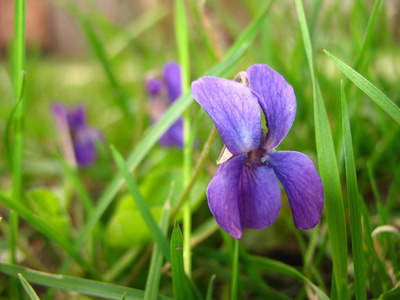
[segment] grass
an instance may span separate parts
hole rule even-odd
[[[115,299],[397,299],[399,294],[399,264],[400,170],[399,151],[400,99],[398,91],[400,55],[400,43],[390,2],[353,0],[342,6],[342,1],[265,1],[257,0],[235,1],[170,1],[160,6],[137,6],[135,14],[123,25],[107,17],[95,3],[87,11],[66,1],[57,1],[57,9],[62,9],[75,20],[86,43],[86,54],[73,58],[49,54],[25,45],[25,1],[17,0],[15,10],[15,31],[12,46],[0,60],[0,128],[3,138],[0,147],[0,274],[0,299],[81,299],[85,297]],[[282,189],[282,210],[275,224],[263,230],[246,229],[240,244],[219,229],[207,206],[206,187],[217,170],[216,161],[223,145],[210,119],[193,100],[189,84],[201,76],[214,76],[232,79],[239,72],[256,63],[268,64],[284,76],[293,87],[297,98],[297,114],[292,128],[278,150],[301,151],[311,157],[324,183],[325,206],[319,226],[303,232],[294,227],[286,194]],[[59,154],[58,135],[49,109],[55,100],[72,106],[81,102],[86,106],[90,125],[101,130],[105,138],[99,145],[97,163],[88,168],[71,168]],[[144,85],[146,75],[152,70],[161,70],[164,64],[173,59],[182,65],[184,93],[155,124],[151,122]],[[157,141],[180,116],[185,120],[185,149],[163,148]]]

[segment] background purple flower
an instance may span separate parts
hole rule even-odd
[[[92,128],[87,125],[85,108],[81,105],[70,109],[63,105],[58,103],[55,103],[52,108],[52,112],[57,125],[64,155],[69,163],[74,166],[76,163],[80,166],[85,167],[92,165],[97,159],[97,155],[96,140],[102,140],[104,139],[101,133],[96,129]]]
[[[170,105],[180,97],[182,93],[182,83],[180,66],[175,62],[169,62],[164,67],[161,78],[151,78],[146,81],[146,90],[150,98],[150,114],[153,122],[157,122],[162,116]],[[183,149],[183,121],[180,117],[163,135],[160,139],[160,143],[164,146],[176,146]]]
[[[212,77],[203,77],[192,84],[193,95],[195,99],[210,116],[229,152],[224,150],[224,159],[207,189],[207,196],[210,209],[221,228],[239,240],[245,228],[262,229],[273,224],[277,218],[281,205],[281,193],[278,179],[286,190],[293,216],[295,226],[300,229],[308,229],[318,225],[323,205],[323,188],[321,180],[311,160],[302,153],[290,151],[274,151],[292,127],[296,111],[296,101],[293,89],[282,76],[266,65],[253,65],[248,70],[243,82],[248,84]],[[268,132],[262,134],[260,106],[265,115]]]

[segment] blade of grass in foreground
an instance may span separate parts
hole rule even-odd
[[[346,64],[331,54],[327,51],[324,51],[333,62],[340,68],[344,75],[345,75],[357,86],[368,96],[377,104],[390,116],[400,125],[400,108],[394,103],[376,87],[369,81],[364,77]]]
[[[75,277],[42,272],[31,269],[18,266],[0,263],[0,272],[6,274],[13,276],[18,276],[18,273],[22,274],[25,279],[32,283],[44,286],[71,291],[95,297],[110,299],[121,299],[122,294],[126,293],[126,299],[129,300],[143,299],[143,291],[131,288],[108,283]],[[159,296],[158,300],[167,300],[172,299],[164,296]]]
[[[144,300],[148,300],[157,299],[158,295],[160,278],[161,276],[161,271],[163,259],[163,254],[159,245],[155,243],[153,253],[151,260],[149,271],[146,284],[146,288],[144,298]],[[160,228],[165,237],[166,233],[167,235],[169,221],[170,207],[170,199],[167,199],[164,208],[161,218],[160,223]]]
[[[352,141],[349,117],[347,107],[343,84],[341,84],[341,95],[342,117],[342,124],[344,149],[346,176],[348,198],[350,215],[350,224],[352,247],[354,266],[355,294],[357,300],[361,300],[366,299],[366,278],[364,262],[363,236],[361,220],[361,206],[359,202],[356,170]]]
[[[348,299],[347,274],[347,237],[343,202],[339,174],[331,130],[319,85],[315,76],[311,42],[305,17],[303,5],[301,0],[296,0],[296,5],[306,54],[308,61],[313,84],[314,104],[314,115],[316,142],[320,175],[324,186],[325,210],[327,218],[328,227],[330,242],[332,250],[332,259],[336,286],[338,290],[338,299]]]
[[[213,292],[214,284],[216,276],[214,275],[212,275],[209,282],[207,291],[206,300],[212,300],[212,296]]]
[[[191,291],[185,276],[183,262],[183,239],[181,230],[178,224],[175,223],[171,238],[171,264],[173,285],[174,295],[177,300],[188,300],[195,299]]]
[[[31,300],[40,300],[40,299],[37,295],[33,288],[31,286],[26,280],[21,273],[18,273],[18,276],[20,281],[26,292]]]
[[[130,173],[120,153],[111,145],[111,150],[114,158],[117,164],[125,179],[128,189],[136,203],[138,209],[144,221],[152,235],[155,240],[159,246],[163,254],[167,261],[170,261],[170,254],[168,242],[161,231],[156,222],[150,210],[150,209],[142,195],[133,177]]]

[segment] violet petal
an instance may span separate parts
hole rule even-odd
[[[154,78],[153,78],[146,81],[146,91],[151,97],[155,97],[156,96],[162,91],[163,87],[163,83],[161,80]]]
[[[263,147],[267,149],[273,149],[278,146],[287,134],[293,123],[296,112],[296,98],[292,86],[286,82],[282,75],[281,75],[266,65],[253,65],[247,70],[247,74],[250,84],[250,89],[258,95],[259,95],[259,102],[264,112],[268,129],[267,135]]]
[[[194,98],[210,116],[214,123],[222,139],[229,150],[232,154],[237,155],[249,152],[259,148],[262,140],[261,117],[259,106],[257,99],[252,93],[248,87],[240,83],[224,79],[212,77],[203,77],[192,83],[192,89]]]
[[[281,192],[279,183],[273,169],[266,165],[256,165],[246,163],[243,169],[240,181],[240,191],[239,208],[242,228],[264,229],[274,223],[279,213],[281,205]]]
[[[182,81],[181,70],[179,64],[175,62],[170,62],[165,65],[164,70],[164,80],[166,84],[167,88],[168,95],[171,102],[173,102],[179,98],[181,96],[182,92]]]
[[[215,175],[211,181],[207,189],[207,194],[208,204],[211,211],[220,227],[226,232],[239,240],[242,236],[243,230],[241,225],[238,201],[239,199],[239,182],[242,171],[247,158],[247,154],[244,154],[233,158],[226,162],[220,165]]]
[[[299,229],[307,229],[315,227],[319,222],[323,206],[324,198],[323,187],[321,179],[312,162],[307,156],[299,152],[287,151],[269,151],[267,161],[274,170],[286,191],[288,197],[292,212],[295,226]]]
[[[160,141],[161,145],[166,146],[176,146],[180,148],[184,148],[184,143],[183,138],[184,140],[183,121],[181,117],[161,136]]]
[[[79,165],[85,167],[92,165],[96,161],[97,157],[97,153],[96,142],[97,139],[101,140],[101,133],[97,130],[89,128],[82,128],[72,132],[73,145],[76,159]]]
[[[68,110],[67,117],[68,123],[71,130],[73,130],[76,128],[86,127],[86,111],[83,105],[80,105],[75,108]]]

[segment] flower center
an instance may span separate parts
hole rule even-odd
[[[265,164],[268,158],[267,150],[264,149],[260,147],[259,149],[252,151],[248,152],[247,155],[247,162],[255,164]]]

